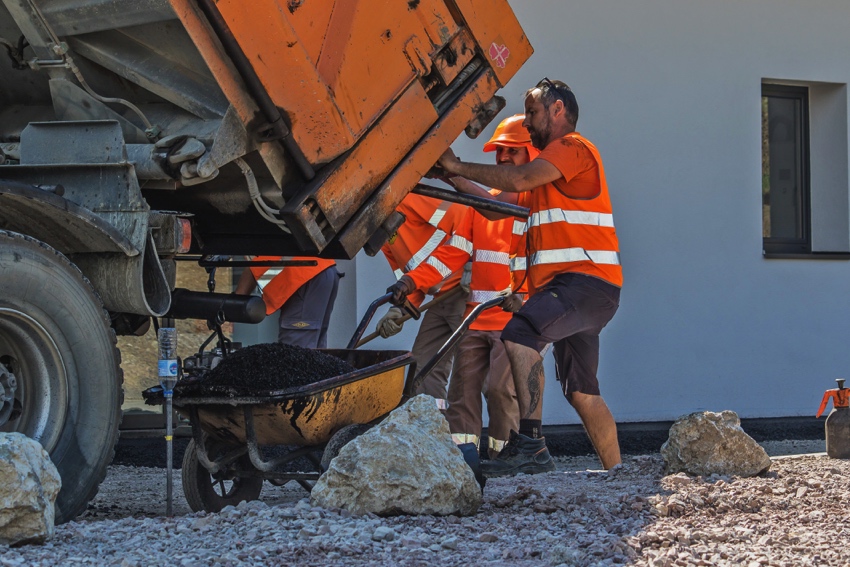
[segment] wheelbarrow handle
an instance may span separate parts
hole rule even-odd
[[[453,351],[465,333],[482,312],[490,308],[502,304],[508,295],[497,297],[481,303],[475,307],[437,352],[419,371],[409,382],[406,386],[404,395],[407,399],[412,396],[426,376],[449,354]]]
[[[393,298],[393,293],[387,293],[371,303],[360,322],[346,348],[349,349],[355,349],[361,342],[360,340],[374,314],[380,306],[389,302]],[[412,318],[418,320],[421,315],[420,310],[416,307],[407,299],[401,307]]]
[[[422,304],[419,309],[420,313],[425,311],[457,295],[464,290],[459,285],[426,303]],[[354,348],[358,348],[381,335],[378,331],[375,331],[359,340],[359,341]],[[395,321],[401,324],[411,319],[417,319],[408,313]]]

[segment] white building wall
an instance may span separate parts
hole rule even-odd
[[[815,225],[815,234],[835,250],[848,250],[847,82],[850,77],[850,4],[845,0],[593,0],[513,0],[512,5],[536,52],[503,93],[509,106],[478,140],[459,139],[453,147],[464,160],[492,163],[492,155],[479,152],[500,118],[522,111],[522,93],[544,76],[566,81],[576,93],[581,110],[578,130],[598,145],[605,161],[621,245],[625,278],[620,311],[602,335],[600,380],[604,396],[618,422],[674,419],[690,411],[733,409],[742,417],[813,416],[823,394],[850,366],[847,344],[850,334],[850,266],[846,260],[767,260],[762,255],[760,88],[763,79],[822,84],[816,95],[825,99],[811,125],[825,130],[812,144],[812,197],[823,202],[818,214],[831,218],[827,226]],[[369,258],[360,253],[342,284],[341,297],[356,298],[356,306],[337,304],[331,346],[344,346],[366,306],[395,280],[383,257]],[[546,366],[545,424],[579,422],[559,392],[551,358]],[[372,342],[371,348],[410,348],[416,327],[408,323],[400,336]]]

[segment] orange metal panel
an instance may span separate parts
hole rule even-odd
[[[468,31],[464,29],[454,37],[446,48],[434,60],[434,66],[445,84],[450,84],[453,79],[462,71],[475,55],[477,46]]]
[[[407,4],[403,2],[380,3],[373,0],[352,0],[339,4],[332,17],[318,66],[319,74],[329,86],[342,113],[355,136],[359,136],[415,77],[415,73],[404,53],[404,45],[409,37],[422,33],[420,25],[407,13]],[[380,17],[376,17],[375,10],[379,10]]]
[[[318,63],[319,73],[329,86],[337,104],[355,136],[361,135],[399,95],[414,78],[430,71],[430,61],[458,30],[458,26],[452,17],[443,0],[412,1],[360,0],[348,0],[336,3]],[[418,57],[411,55],[411,48],[420,53]]]
[[[308,188],[287,203],[282,212],[285,219],[298,219],[289,224],[301,247],[312,253],[320,252],[375,188],[396,166],[439,117],[419,82],[414,83],[408,89],[345,158],[328,173],[314,180]],[[300,226],[308,226],[307,232],[300,232]]]
[[[419,142],[416,146],[384,181],[367,204],[356,213],[339,236],[339,242],[348,257],[353,257],[413,187],[434,164],[445,149],[449,147],[482,104],[490,100],[498,87],[492,70],[486,70],[465,92],[461,98]]]
[[[469,29],[481,48],[489,65],[492,67],[500,86],[505,86],[508,82],[531,55],[533,50],[507,1],[503,0],[455,0],[456,5],[463,15]]]
[[[314,63],[318,61],[327,32],[331,16],[339,2],[333,1],[303,1],[299,2],[289,2],[289,19],[310,60]]]
[[[285,0],[252,0],[249,10],[241,0],[219,0],[216,5],[275,104],[286,111],[294,138],[309,162],[315,164],[326,162],[350,148],[355,138],[336,105],[332,96],[319,74],[290,22]]]
[[[176,15],[186,30],[228,100],[238,115],[243,124],[250,124],[259,115],[259,110],[252,98],[245,90],[242,81],[227,55],[223,51],[219,42],[215,40],[204,15],[199,10],[196,3],[186,0],[169,0]],[[278,184],[282,183],[285,173],[283,152],[279,144],[263,144],[260,152],[269,170]]]
[[[446,0],[415,0],[406,2],[410,13],[418,20],[434,49],[428,53],[432,55],[442,46],[448,43],[457,32],[460,24],[455,19],[446,4]]]

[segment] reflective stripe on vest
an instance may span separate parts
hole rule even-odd
[[[432,254],[435,249],[441,244],[446,235],[446,233],[441,230],[437,229],[428,240],[411,258],[405,266],[404,272],[408,272],[414,269],[423,261]]]
[[[516,220],[513,222],[512,233],[516,235],[520,236],[526,233],[527,227],[527,222],[526,222]]]
[[[456,445],[469,444],[475,444],[477,448],[478,444],[479,446],[480,437],[474,434],[458,433],[452,433],[451,436],[453,441]]]
[[[471,255],[473,250],[473,244],[467,239],[461,236],[454,234],[447,242],[447,244],[456,248],[466,253]]]
[[[577,225],[588,225],[614,228],[613,214],[584,211],[557,209],[549,209],[533,213],[529,218],[529,226],[536,227],[545,224],[560,222]]]
[[[452,204],[451,202],[443,201],[437,208],[434,212],[430,218],[428,222],[436,228],[439,224]]]
[[[501,297],[505,297],[512,294],[512,288],[509,287],[502,291],[480,290],[471,290],[469,302],[479,304]],[[520,293],[515,295],[517,295],[524,299],[526,294]]]
[[[577,247],[564,249],[546,250],[536,252],[531,255],[531,266],[544,264],[567,263],[585,261],[589,260],[597,264],[616,265],[620,265],[619,253],[614,251],[594,250],[586,250]]]
[[[436,269],[439,273],[441,277],[445,279],[450,276],[454,272],[442,262],[432,256],[429,256],[426,261],[426,264]]]
[[[261,288],[265,288],[270,282],[273,278],[281,273],[281,268],[269,268],[257,281]]]
[[[526,270],[527,263],[525,256],[516,256],[510,260],[510,270],[515,271]]]
[[[474,260],[476,262],[480,262],[493,263],[503,265],[509,265],[509,254],[506,252],[486,250],[476,250]]]

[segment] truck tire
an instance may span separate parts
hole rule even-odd
[[[198,460],[195,440],[191,439],[184,453],[181,476],[184,495],[189,506],[193,512],[205,511],[210,513],[219,512],[226,506],[230,505],[235,506],[241,502],[257,500],[261,493],[264,480],[260,477],[237,477],[225,474],[219,474],[214,477]],[[215,443],[206,443],[208,455],[211,460],[215,460],[218,450]],[[238,460],[236,465],[243,464],[242,468],[253,468],[247,458]]]
[[[87,279],[65,256],[37,239],[0,229],[0,265],[3,269],[0,303],[0,370],[14,377],[14,411],[0,423],[0,431],[22,433],[40,442],[49,454],[61,477],[62,485],[55,504],[55,523],[70,521],[84,510],[95,494],[113,457],[121,415],[123,376],[115,336],[103,304]]]

